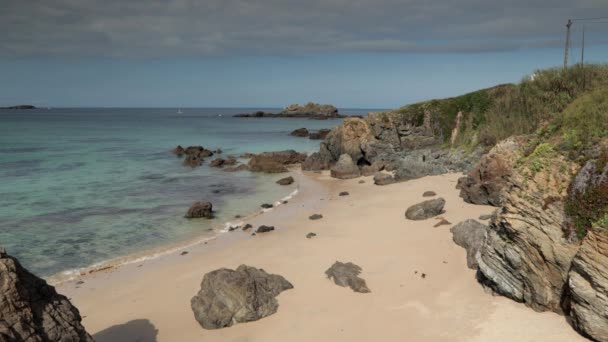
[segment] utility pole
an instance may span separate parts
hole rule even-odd
[[[584,61],[585,43],[585,25],[583,25],[582,34],[582,41],[581,58],[581,65],[584,65]]]
[[[564,65],[564,69],[566,69],[568,65],[568,58],[570,42],[570,29],[572,24],[572,20],[569,19],[566,26],[567,28],[566,43],[565,48]]]

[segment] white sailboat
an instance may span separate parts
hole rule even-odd
[[[181,109],[182,108],[178,109],[177,114],[183,114],[183,111],[182,113]]]

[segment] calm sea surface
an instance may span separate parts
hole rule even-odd
[[[256,111],[261,109],[182,109],[182,115],[175,109],[70,109],[0,111],[0,244],[32,271],[44,277],[147,249],[200,236],[216,234],[224,222],[239,214],[248,214],[258,209],[261,203],[277,200],[293,191],[295,187],[280,187],[274,183],[281,175],[266,175],[247,172],[226,172],[208,167],[208,162],[195,169],[187,168],[169,151],[177,145],[202,145],[209,149],[222,148],[224,155],[292,149],[302,152],[316,151],[320,141],[288,136],[293,129],[303,127],[310,129],[331,128],[341,123],[340,119],[322,121],[301,119],[233,118],[231,114]],[[200,200],[211,201],[217,211],[217,220],[188,220],[183,217],[191,203]],[[342,109],[347,114],[367,114],[368,109]]]

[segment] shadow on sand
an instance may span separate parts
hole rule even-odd
[[[93,335],[94,340],[98,342],[156,342],[158,331],[150,321],[146,319],[136,319],[123,324],[112,326]]]

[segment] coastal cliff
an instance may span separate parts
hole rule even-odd
[[[338,110],[335,106],[326,104],[319,104],[311,102],[304,105],[294,104],[285,107],[280,113],[274,113],[259,111],[252,113],[235,114],[234,117],[260,118],[264,118],[268,117],[273,118],[306,118],[320,120],[343,118],[350,117],[346,115],[339,114]]]

